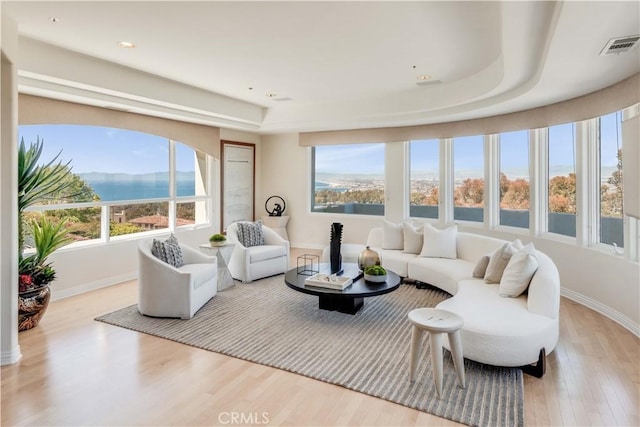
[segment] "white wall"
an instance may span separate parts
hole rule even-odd
[[[18,53],[17,42],[18,38],[16,23],[3,14],[0,6],[0,156],[0,319],[0,365],[16,363],[22,357],[18,340],[18,282],[17,208],[17,111],[18,97],[16,81],[17,71],[16,60]]]
[[[585,248],[544,238],[493,230],[459,227],[464,231],[474,232],[508,240],[519,238],[524,241],[533,241],[537,248],[549,255],[557,265],[560,274],[563,294],[608,316],[636,334],[640,334],[640,266],[621,257],[595,249]],[[298,247],[321,248],[328,244],[330,223],[337,221],[344,225],[343,243],[365,243],[370,229],[375,226],[382,226],[383,217],[344,215],[332,215],[310,212],[310,148],[298,146],[298,134],[262,136],[262,171],[263,195],[276,194],[283,196],[287,204],[286,214],[291,216],[288,231],[292,245]],[[394,205],[384,207],[389,220],[396,222],[401,220],[400,215],[404,208],[398,204],[404,203],[404,181],[400,178],[406,162],[397,143],[389,143],[386,152],[386,171],[399,171],[386,180],[385,191],[387,202]]]

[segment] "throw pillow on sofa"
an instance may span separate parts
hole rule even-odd
[[[518,251],[523,248],[523,246],[520,240],[516,239],[514,242],[506,243],[491,254],[489,263],[487,267],[484,279],[486,283],[500,283],[504,271],[511,257]]]
[[[423,233],[422,231],[423,227],[421,226],[417,228],[413,226],[408,222],[404,222],[403,226],[404,248],[403,253],[416,254],[416,255],[420,253],[423,245]]]
[[[538,267],[538,263],[535,250],[533,243],[529,243],[522,249],[514,254],[509,261],[500,281],[500,285],[498,293],[502,297],[517,297],[526,291],[532,278]]]
[[[396,224],[390,222],[384,219],[383,230],[383,236],[382,249],[395,250],[404,250],[404,244],[403,227],[402,223]]]
[[[184,264],[182,251],[177,239],[172,233],[164,242],[156,239],[153,240],[151,250],[152,255],[164,262],[178,268]]]
[[[424,242],[420,254],[421,257],[427,257],[442,258],[457,259],[456,239],[457,231],[457,226],[452,226],[441,230],[434,227],[430,224],[426,223],[424,225],[423,238]]]
[[[237,236],[240,244],[246,247],[258,246],[262,246],[265,242],[262,227],[262,221],[258,221],[254,222],[237,222]]]
[[[475,278],[484,278],[486,273],[487,268],[490,260],[490,255],[485,255],[480,259],[474,268],[472,275]]]

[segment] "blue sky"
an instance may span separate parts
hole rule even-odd
[[[37,137],[44,140],[44,147],[41,159],[49,161],[62,149],[61,159],[65,162],[72,159],[73,173],[103,172],[118,173],[131,173],[135,174],[168,171],[168,152],[169,148],[168,139],[163,137],[121,129],[92,126],[60,125],[24,125],[19,127],[19,138],[24,137],[25,143],[35,142]],[[177,171],[194,171],[193,150],[182,144],[177,144]]]

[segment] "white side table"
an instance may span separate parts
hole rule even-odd
[[[289,216],[262,216],[262,220],[263,224],[270,228],[274,231],[281,237],[285,240],[289,240],[287,231],[286,227],[288,222],[290,218]]]
[[[212,246],[209,244],[202,244],[199,246],[202,252],[208,255],[217,257],[218,275],[218,291],[222,291],[234,285],[233,279],[228,269],[228,263],[233,252],[235,245],[236,244],[227,242],[225,245],[219,246]]]
[[[450,346],[459,386],[465,388],[465,378],[462,346],[460,336],[460,330],[464,323],[463,318],[454,313],[444,310],[432,308],[420,308],[411,311],[408,315],[409,322],[413,325],[410,357],[410,381],[414,382],[416,369],[423,331],[428,331],[430,335],[431,357],[434,380],[438,397],[441,397],[443,384],[442,338],[444,333],[448,333]]]

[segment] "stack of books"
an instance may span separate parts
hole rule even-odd
[[[323,273],[318,273],[305,279],[305,286],[319,287],[337,290],[343,290],[349,286],[353,283],[352,279],[348,277],[332,275],[328,275]]]

